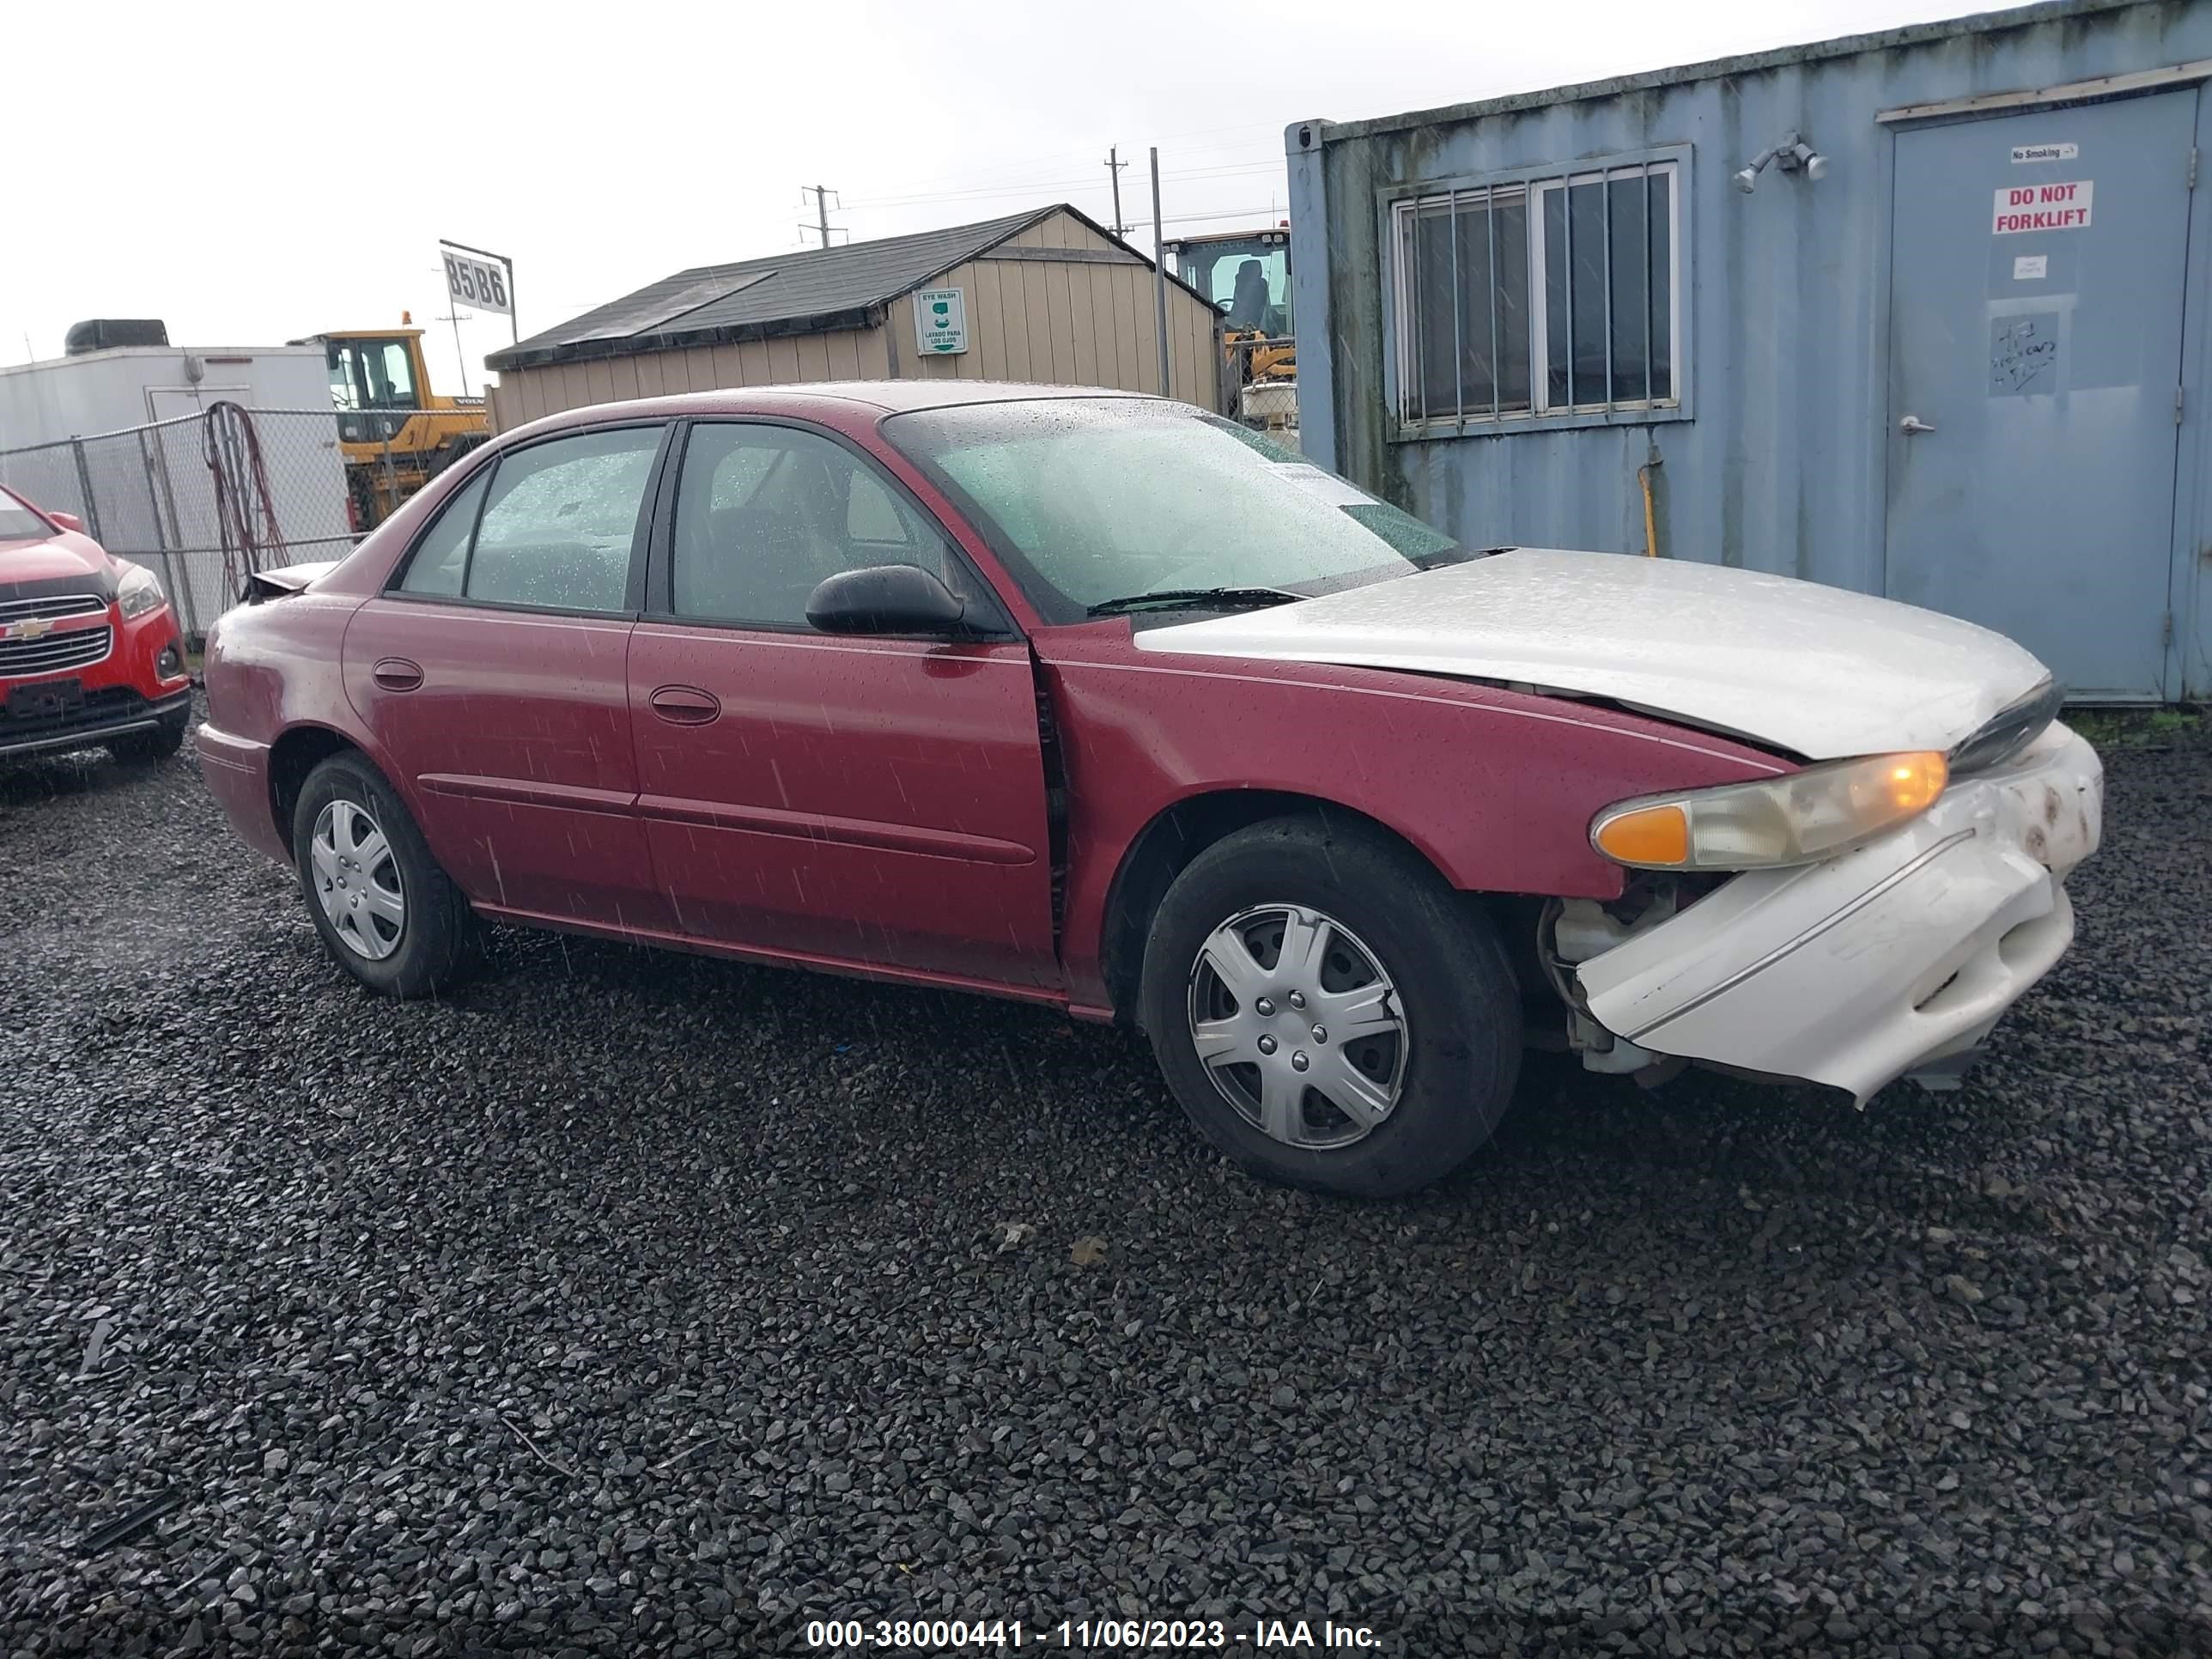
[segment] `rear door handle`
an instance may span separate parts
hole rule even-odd
[[[418,664],[402,658],[387,658],[378,660],[372,668],[372,678],[376,685],[385,690],[403,692],[418,689],[424,680],[423,671]]]
[[[647,699],[655,714],[665,721],[679,725],[703,725],[717,719],[720,711],[720,703],[713,695],[699,688],[670,684],[655,689]]]

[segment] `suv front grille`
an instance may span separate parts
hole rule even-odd
[[[23,640],[0,640],[0,676],[25,677],[84,667],[105,659],[112,649],[113,631],[111,626],[104,625]]]
[[[110,601],[94,593],[52,594],[27,599],[0,599],[0,630],[32,617],[51,619],[106,612]]]

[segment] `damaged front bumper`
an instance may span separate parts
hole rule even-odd
[[[2064,877],[2099,845],[2103,773],[2093,748],[2058,722],[2004,764],[1955,779],[1934,806],[1904,828],[1847,854],[1814,865],[1740,874],[1684,909],[1573,965],[1587,1013],[1629,1054],[1676,1056],[1837,1086],[1863,1103],[1891,1080],[1911,1073],[1938,1087],[1954,1078],[2008,1007],[2057,962],[2074,937]]]

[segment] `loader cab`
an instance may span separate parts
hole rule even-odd
[[[340,437],[347,443],[382,442],[397,434],[409,415],[424,407],[419,330],[385,333],[322,336],[333,404],[339,413]]]
[[[1177,275],[1211,300],[1231,331],[1257,331],[1273,338],[1292,335],[1289,230],[1279,230],[1196,236],[1168,242]]]

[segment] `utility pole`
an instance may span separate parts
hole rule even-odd
[[[1109,148],[1109,154],[1104,164],[1108,169],[1112,184],[1113,220],[1113,234],[1118,238],[1125,237],[1128,228],[1122,220],[1119,184],[1119,173],[1128,164],[1118,162],[1118,147]]]
[[[1161,396],[1170,396],[1170,358],[1168,332],[1168,296],[1164,265],[1164,223],[1160,196],[1158,148],[1154,145],[1150,151],[1151,179],[1155,224],[1155,263],[1159,388]]]
[[[446,320],[452,324],[462,384],[462,393],[464,397],[472,396],[470,387],[468,371],[459,325],[460,315],[457,310],[451,313],[436,317],[434,320]]]
[[[826,249],[830,246],[830,234],[834,228],[829,223],[827,201],[829,195],[834,192],[825,186],[818,185],[800,188],[802,198],[811,193],[815,198],[817,210],[816,229],[819,237],[820,247]]]

